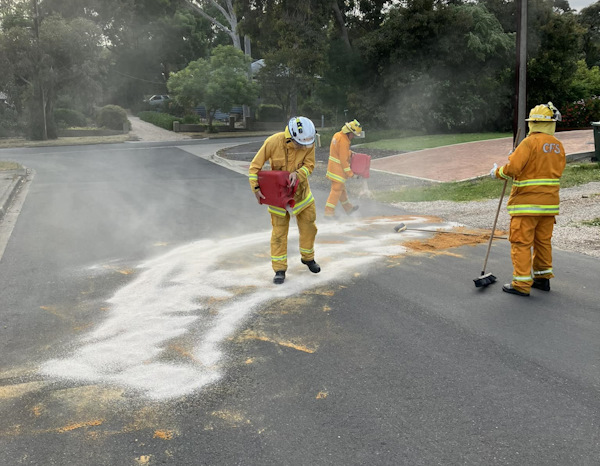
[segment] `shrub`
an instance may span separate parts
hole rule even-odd
[[[97,126],[115,130],[122,130],[125,123],[129,123],[127,118],[127,114],[125,110],[121,107],[116,105],[107,105],[99,110],[97,117]]]
[[[155,112],[151,111],[143,111],[138,114],[138,117],[142,120],[171,131],[173,130],[173,122],[176,121],[182,122],[182,119],[176,117],[168,114]]]
[[[600,97],[594,96],[588,99],[584,99],[574,102],[565,105],[561,110],[562,121],[557,123],[557,127],[562,128],[582,128],[589,127],[593,121],[600,121]]]
[[[61,127],[83,127],[87,126],[87,121],[85,116],[80,112],[75,110],[64,108],[57,108],[54,112],[54,118],[57,125]]]
[[[286,118],[281,107],[274,105],[264,104],[259,106],[257,113],[257,120],[265,122],[281,122],[286,120]]]
[[[184,124],[199,124],[200,122],[200,117],[197,115],[186,115],[179,121]]]

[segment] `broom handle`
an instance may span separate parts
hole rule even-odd
[[[493,239],[500,210],[507,185],[507,179],[505,179],[503,189],[500,198],[498,206],[492,228],[485,258],[481,275],[484,275]]]
[[[500,198],[492,229],[489,240],[486,254],[481,275],[484,275],[493,239],[500,210],[505,193],[507,185],[508,179],[505,179],[503,189]],[[520,135],[521,131],[521,128],[518,128],[516,136],[514,142],[513,147],[513,151],[514,151],[519,142]]]

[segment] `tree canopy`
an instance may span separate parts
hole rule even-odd
[[[245,56],[240,50],[232,46],[219,46],[212,53],[210,59],[200,59],[193,61],[184,69],[171,75],[167,84],[170,92],[177,102],[190,112],[193,107],[203,104],[207,111],[209,127],[211,126],[214,114],[219,109],[229,110],[233,105],[252,104],[257,94],[256,85],[248,79],[249,57]]]
[[[338,126],[343,115],[359,118],[364,125],[394,128],[413,128],[432,132],[510,129],[515,93],[516,3],[503,0],[407,0],[400,3],[382,0],[252,0],[32,0],[28,1],[6,0],[0,4],[0,92],[5,93],[23,125],[33,136],[41,127],[48,137],[55,135],[52,111],[58,105],[91,114],[98,105],[117,104],[136,112],[145,96],[173,92],[178,102],[187,107],[201,100],[214,110],[214,106],[276,104],[286,114],[305,114],[313,118],[325,115],[327,121]],[[576,13],[566,0],[528,0],[527,107],[551,100],[560,107],[579,99],[589,99],[598,92],[596,67],[600,64],[600,1]],[[251,52],[240,38],[250,38],[253,59],[263,59],[264,68],[249,82],[247,61],[237,61]],[[245,94],[254,94],[258,86],[259,101],[246,101]],[[201,77],[203,82],[191,83],[191,76]],[[225,45],[239,52],[223,51]]]

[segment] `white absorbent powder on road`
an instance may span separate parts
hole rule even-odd
[[[269,257],[270,230],[221,240],[201,240],[181,246],[138,265],[138,276],[108,299],[109,310],[106,319],[81,339],[72,353],[48,361],[41,366],[41,373],[49,377],[83,383],[113,384],[130,388],[148,398],[160,400],[183,396],[215,382],[223,376],[225,368],[222,344],[240,330],[249,317],[273,300],[282,299],[329,283],[351,280],[356,272],[387,257],[406,253],[402,242],[425,234],[417,232],[394,233],[393,228],[401,220],[397,217],[357,220],[320,226],[315,247],[317,260],[322,267],[321,273],[313,274],[299,261],[297,227],[292,221],[288,242],[288,271],[284,285],[273,285]],[[168,352],[169,343],[177,339],[184,339],[193,350],[174,356]],[[415,217],[401,217],[404,223],[424,223],[426,219]],[[438,224],[437,228],[452,227]]]

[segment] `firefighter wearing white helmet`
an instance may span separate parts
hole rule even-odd
[[[290,119],[284,131],[270,136],[264,143],[251,162],[249,170],[249,179],[250,185],[258,201],[265,198],[260,189],[258,181],[258,173],[268,160],[271,170],[290,171],[289,180],[292,186],[298,181],[298,186],[294,197],[295,203],[291,214],[296,216],[299,232],[299,245],[301,257],[301,262],[307,266],[311,272],[316,273],[320,272],[320,267],[314,259],[314,244],[317,231],[316,222],[316,210],[308,179],[315,167],[315,149],[314,144],[316,132],[313,122],[307,118],[300,116]],[[287,269],[287,241],[290,218],[290,211],[274,206],[267,206],[271,216],[272,229],[271,244],[271,255],[272,267],[275,272],[274,283],[279,285],[284,282]]]
[[[354,174],[351,169],[350,164],[352,153],[350,147],[352,140],[356,137],[364,137],[364,132],[359,122],[356,119],[344,124],[340,131],[333,136],[330,146],[330,153],[326,176],[331,182],[331,190],[325,206],[325,219],[332,219],[335,215],[335,209],[339,201],[348,215],[357,210],[358,206],[352,204],[349,200],[345,184],[347,179],[352,178]]]
[[[559,195],[560,181],[566,162],[565,150],[561,142],[554,137],[556,122],[561,120],[560,111],[551,102],[534,107],[526,120],[529,126],[529,133],[510,156],[507,164],[499,168],[495,166],[490,173],[493,178],[512,179],[512,189],[506,206],[511,217],[509,240],[511,244],[511,255],[513,266],[512,282],[503,286],[503,291],[521,296],[529,296],[531,287],[545,291],[550,291],[550,278],[554,277],[553,273],[551,240],[555,221],[555,216],[559,214]]]

